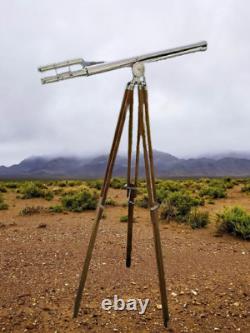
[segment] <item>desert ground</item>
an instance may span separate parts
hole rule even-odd
[[[209,211],[211,222],[206,228],[194,229],[184,223],[159,221],[164,259],[170,316],[169,328],[163,326],[152,230],[148,209],[136,207],[135,214],[132,265],[130,269],[125,267],[126,239],[127,223],[120,222],[120,217],[127,214],[127,209],[124,204],[127,192],[122,189],[110,189],[109,196],[116,202],[116,206],[107,206],[104,217],[101,222],[79,315],[77,319],[71,318],[74,300],[95,214],[94,210],[79,212],[50,212],[47,208],[60,203],[60,198],[57,194],[49,202],[43,198],[19,199],[16,189],[10,189],[2,195],[9,207],[0,211],[0,332],[16,332],[109,332],[153,333],[166,332],[184,333],[189,332],[209,333],[214,332],[250,332],[250,242],[228,234],[218,234],[216,230],[216,214],[226,207],[238,205],[250,212],[250,195],[241,191],[241,185],[237,185],[227,190],[227,197],[214,200],[213,204],[206,202],[201,209]],[[135,311],[104,311],[101,307],[102,299],[111,298],[116,295],[126,300],[132,298],[151,299],[145,315],[140,315]],[[40,207],[39,211],[33,214],[20,214],[25,207]]]

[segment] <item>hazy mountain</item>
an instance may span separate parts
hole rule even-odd
[[[28,158],[15,165],[8,167],[0,166],[0,179],[6,179],[10,178],[33,179],[37,178],[44,179],[77,178],[103,178],[108,158],[107,154],[94,157],[42,157],[34,157]],[[200,158],[185,159],[181,159],[163,152],[154,151],[154,156],[156,175],[163,178],[172,177],[223,177],[225,176],[240,177],[250,176],[250,153],[249,158],[243,158],[228,156],[209,158],[204,157]],[[118,156],[115,165],[113,174],[116,176],[125,176],[127,168],[127,160],[125,156]],[[140,161],[140,174],[144,177],[144,165],[142,155]]]

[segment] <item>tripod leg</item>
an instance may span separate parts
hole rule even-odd
[[[165,277],[161,244],[159,228],[158,221],[158,211],[157,213],[158,206],[156,201],[155,190],[155,183],[153,167],[153,156],[151,139],[150,132],[148,110],[146,95],[146,89],[140,85],[139,88],[139,104],[142,127],[142,136],[144,155],[145,168],[147,185],[148,194],[149,198],[150,212],[153,229],[155,248],[157,264],[161,298],[164,325],[166,328],[169,320],[169,314],[168,309],[166,289]],[[144,111],[143,105],[145,105],[145,113]]]
[[[128,88],[125,91],[125,92],[119,116],[114,137],[110,154],[106,170],[104,181],[101,192],[99,203],[97,210],[96,218],[94,223],[91,235],[83,268],[75,301],[73,317],[77,317],[78,314],[83,291],[85,284],[95,242],[98,230],[99,225],[102,215],[112,174],[114,164],[118,149],[125,120],[126,114],[127,109],[131,99],[131,94],[134,92]]]
[[[132,154],[132,150],[133,128],[133,96],[132,94],[129,112],[129,117],[128,138],[128,163],[127,176],[127,180],[128,194],[127,192],[128,200],[128,214],[127,235],[127,242],[126,263],[126,267],[130,267],[131,265],[132,242],[133,230],[133,223],[134,201],[134,190],[131,181],[131,174]]]

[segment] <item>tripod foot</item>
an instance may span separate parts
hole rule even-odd
[[[169,317],[165,319],[164,320],[164,327],[168,328]]]
[[[131,267],[131,257],[127,257],[126,260],[126,267],[129,268]]]

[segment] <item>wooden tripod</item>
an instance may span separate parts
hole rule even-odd
[[[127,181],[128,211],[127,253],[126,254],[126,266],[131,267],[131,261],[132,245],[133,225],[134,201],[136,196],[139,168],[140,146],[140,141],[142,138],[146,180],[150,212],[153,230],[160,290],[164,325],[167,327],[169,318],[165,278],[163,260],[160,236],[158,220],[158,205],[156,199],[155,179],[153,161],[153,154],[151,138],[148,105],[148,97],[146,84],[139,67],[140,75],[137,68],[133,68],[134,77],[132,81],[128,83],[127,87],[125,91],[109,157],[103,184],[101,191],[96,217],[93,227],[83,268],[74,307],[74,313],[73,317],[77,317],[91,259],[100,221],[102,216],[115,162],[127,112],[129,109],[128,140],[128,158]],[[133,181],[132,180],[132,147],[133,125],[133,97],[135,84],[138,86],[138,99],[139,103],[138,112],[138,121],[135,166]]]

